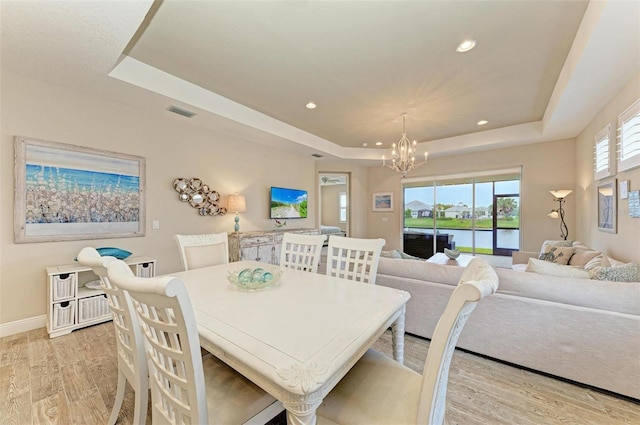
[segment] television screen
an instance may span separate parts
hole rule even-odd
[[[270,206],[270,219],[286,218],[288,219],[295,218],[307,218],[307,202],[308,194],[306,190],[300,190],[287,188],[271,187]]]

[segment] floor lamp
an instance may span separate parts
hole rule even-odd
[[[550,192],[554,197],[554,201],[558,201],[559,205],[557,209],[553,209],[548,215],[549,217],[554,218],[560,218],[560,224],[561,236],[563,240],[567,240],[568,234],[568,228],[565,222],[564,217],[564,211],[563,207],[565,200],[568,195],[572,193],[572,190],[551,190]]]

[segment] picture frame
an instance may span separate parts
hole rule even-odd
[[[110,238],[140,237],[145,235],[145,186],[146,161],[144,157],[61,143],[16,136],[14,142],[14,243],[29,243]]]
[[[617,233],[617,195],[616,191],[617,187],[616,179],[613,179],[598,185],[596,194],[597,198],[597,205],[598,209],[597,213],[598,219],[598,230],[610,233]]]
[[[394,212],[394,192],[376,192],[372,194],[372,212]]]
[[[629,180],[621,180],[619,183],[619,198],[622,199],[627,199],[628,197],[629,184]]]
[[[630,191],[628,198],[628,208],[630,217],[635,218],[640,218],[640,190]]]

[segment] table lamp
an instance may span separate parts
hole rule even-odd
[[[244,195],[240,195],[236,193],[228,196],[228,208],[227,206],[228,211],[232,211],[235,212],[235,219],[234,217],[235,224],[234,228],[237,233],[239,230],[239,212],[246,212],[246,203]]]

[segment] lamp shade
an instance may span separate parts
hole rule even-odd
[[[552,218],[556,219],[559,218],[559,214],[557,210],[553,210],[547,215],[551,218]]]
[[[555,198],[559,199],[563,199],[567,197],[568,195],[572,193],[572,190],[562,189],[558,190],[550,190],[550,192]]]
[[[228,211],[239,213],[238,212],[246,212],[246,206],[245,195],[234,194],[228,196],[228,205],[227,207]]]

